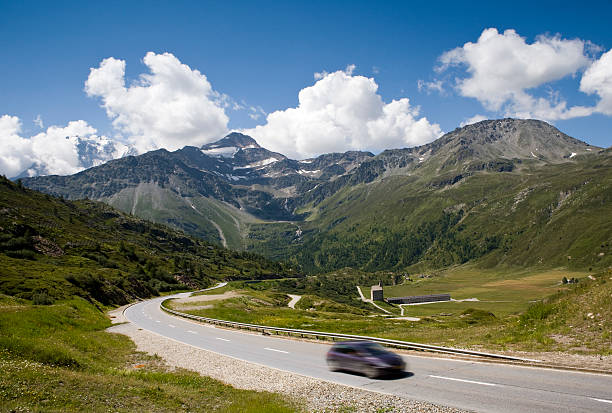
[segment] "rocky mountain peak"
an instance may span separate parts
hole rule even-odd
[[[252,137],[236,132],[232,132],[222,139],[218,141],[202,146],[202,149],[206,150],[208,149],[221,148],[234,147],[242,149],[249,149],[260,148],[260,146]]]
[[[450,156],[457,157],[458,150],[464,157],[469,150],[470,158],[485,160],[499,158],[535,159],[550,162],[559,162],[571,157],[599,149],[567,135],[548,123],[538,120],[505,118],[507,119],[487,120],[458,128],[429,145],[433,153],[445,153]]]

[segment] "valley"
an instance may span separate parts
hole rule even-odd
[[[533,266],[603,269],[612,264],[612,223],[608,218],[612,213],[612,152],[577,141],[542,121],[506,119],[479,122],[456,130],[425,146],[385,151],[376,156],[366,152],[349,152],[296,161],[261,147],[252,138],[236,133],[203,148],[187,147],[174,152],[159,150],[136,157],[125,157],[68,177],[45,176],[22,180],[25,186],[70,199],[89,198],[104,201],[126,212],[167,225],[229,248],[255,252],[276,260],[289,261],[311,274],[349,267],[370,271],[417,271],[442,268],[470,262],[486,268]]]
[[[103,311],[145,298],[208,287],[224,281],[226,286],[181,300],[168,300],[169,307],[195,315],[271,326],[360,335],[529,356],[558,367],[608,370],[612,349],[612,290],[612,152],[575,140],[543,122],[505,119],[464,126],[423,147],[385,151],[381,153],[349,152],[296,161],[261,147],[252,138],[234,132],[216,143],[173,151],[160,150],[118,159],[70,176],[46,176],[0,181],[0,256],[1,362],[12,367],[1,388],[14,395],[13,382],[35,383],[29,402],[17,395],[13,404],[73,410],[81,408],[73,401],[84,388],[72,384],[65,396],[52,391],[54,380],[35,381],[31,377],[61,374],[82,379],[96,373],[100,391],[94,402],[116,384],[117,375],[129,381],[121,406],[128,406],[140,383],[163,381],[164,400],[185,400],[194,386],[204,385],[200,376],[172,372],[157,359],[135,352],[128,342],[102,331],[107,325]],[[303,399],[280,400],[277,394],[236,393],[230,412],[264,405],[267,411],[301,410]],[[449,293],[453,300],[415,306],[362,301],[357,288],[369,299],[370,287],[381,282],[385,297]],[[48,328],[56,329],[51,341],[10,325],[19,319],[31,324],[48,307]],[[212,392],[194,398],[210,405],[222,394],[240,391],[212,382]],[[72,327],[90,342],[101,341],[99,352],[74,344]],[[109,345],[115,348],[113,364],[103,355]],[[174,409],[171,401],[150,404]]]

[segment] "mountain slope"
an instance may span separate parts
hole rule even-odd
[[[210,285],[217,280],[279,277],[294,273],[292,269],[282,264],[269,261],[255,254],[234,252],[219,248],[166,227],[123,214],[106,204],[90,201],[65,201],[24,188],[0,177],[0,293],[29,299],[52,300],[77,295],[106,304],[124,304],[138,297],[145,297],[175,289]]]
[[[291,259],[302,264],[307,271],[327,271],[348,266],[371,270],[402,270],[416,271],[478,260],[483,266],[567,266],[571,268],[604,268],[612,264],[612,162],[610,150],[587,156],[574,162],[543,166],[531,165],[509,172],[482,171],[454,183],[440,187],[426,185],[420,177],[391,175],[368,183],[347,187],[309,209],[315,219],[293,224],[261,224],[252,226],[257,237],[251,240],[251,249],[279,259]]]
[[[262,148],[250,137],[236,133],[201,148],[187,147],[172,153],[162,150],[114,161],[68,177],[47,176],[23,180],[27,186],[69,198],[88,197],[104,201],[127,212],[176,227],[203,238],[235,248],[252,250],[276,259],[292,259],[310,271],[332,270],[347,265],[372,270],[411,268],[416,265],[437,267],[492,256],[488,265],[559,264],[561,254],[569,255],[582,243],[571,265],[604,265],[597,261],[593,263],[583,255],[597,243],[609,241],[609,224],[603,217],[609,213],[610,154],[566,135],[547,123],[534,120],[501,119],[481,122],[458,129],[429,144],[413,148],[388,150],[376,156],[367,152],[322,155],[317,158],[297,161]],[[595,235],[591,239],[579,241],[580,232],[568,228],[579,223],[583,227],[593,225]],[[549,243],[553,233],[562,229],[572,234],[566,241]],[[519,245],[531,245],[533,238],[542,241],[527,252],[519,253]],[[543,257],[538,257],[533,248],[549,250]]]

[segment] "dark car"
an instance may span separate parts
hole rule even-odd
[[[343,370],[356,372],[364,374],[368,377],[375,378],[388,374],[398,374],[404,371],[406,365],[402,358],[396,354],[387,350],[379,344],[373,342],[363,341],[353,341],[349,342],[341,342],[334,344],[327,354],[327,363],[331,371],[339,371]]]

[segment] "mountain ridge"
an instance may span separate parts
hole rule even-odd
[[[588,165],[587,158],[594,162],[609,157],[609,152],[570,137],[545,122],[533,120],[500,119],[484,121],[457,129],[428,144],[412,148],[386,150],[377,155],[360,151],[326,154],[311,159],[294,160],[261,147],[253,138],[235,132],[216,142],[198,147],[186,147],[173,152],[160,150],[134,157],[123,158],[67,177],[39,177],[22,180],[26,186],[66,198],[90,198],[106,202],[126,212],[169,225],[205,239],[239,249],[252,250],[274,258],[288,259],[297,253],[292,248],[338,230],[350,231],[360,212],[343,213],[344,205],[359,204],[363,211],[377,210],[384,216],[387,209],[394,210],[384,202],[396,196],[380,193],[380,188],[400,194],[410,191],[421,194],[421,201],[410,201],[415,210],[403,219],[420,226],[414,217],[420,217],[427,222],[447,221],[430,207],[439,203],[441,211],[452,207],[470,216],[473,208],[459,208],[437,199],[440,194],[467,191],[480,181],[492,195],[503,197],[494,186],[507,179],[518,184],[512,191],[534,193],[538,191],[520,186],[533,174],[544,176],[547,169],[566,164],[559,169],[570,175],[581,173]],[[346,263],[376,269],[384,269],[391,261],[383,258],[380,265],[366,264],[357,259]],[[310,270],[337,268],[310,258]],[[388,216],[382,228],[390,230],[399,226],[393,216]],[[457,226],[467,218],[459,217],[457,223],[453,217],[446,225]],[[379,214],[372,212],[368,219],[372,223],[380,220]],[[470,205],[475,199],[458,195],[467,202],[456,202]],[[460,256],[474,258],[483,254],[472,252]],[[348,242],[372,243],[375,238]],[[431,244],[429,237],[420,248]],[[367,198],[375,192],[379,198]],[[412,261],[398,260],[410,266]]]

